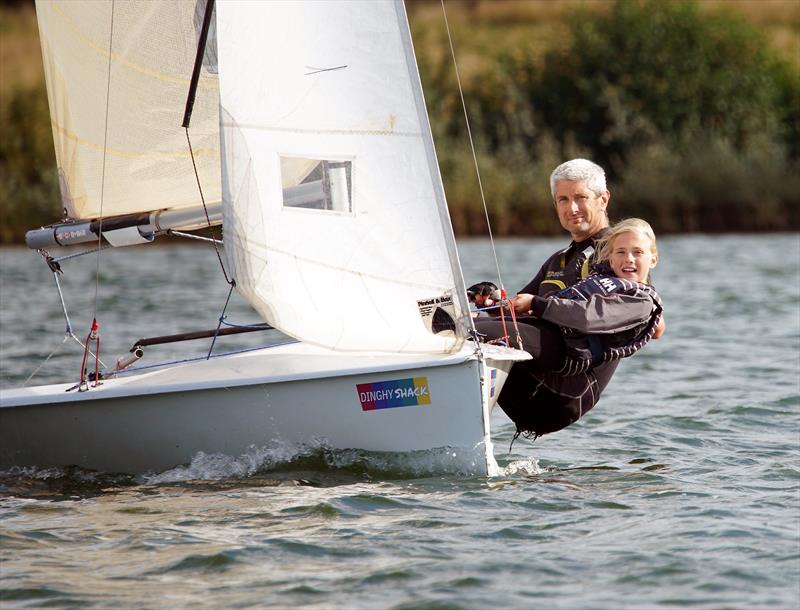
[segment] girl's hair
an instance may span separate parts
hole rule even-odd
[[[637,218],[629,218],[620,221],[611,227],[607,233],[601,239],[598,247],[597,262],[604,262],[609,260],[613,249],[613,241],[620,235],[626,233],[637,233],[650,239],[651,247],[651,253],[657,256],[657,251],[656,238],[653,230],[647,221]]]

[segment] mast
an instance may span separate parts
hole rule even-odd
[[[210,24],[214,9],[215,0],[207,0],[202,27],[197,50],[189,91],[187,98],[182,125],[183,128],[188,129],[190,125],[191,117],[195,101],[198,83],[207,41]]]

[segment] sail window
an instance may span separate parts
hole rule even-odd
[[[352,162],[343,160],[325,160],[290,157],[281,157],[281,176],[284,207],[342,212],[348,213],[352,212]]]

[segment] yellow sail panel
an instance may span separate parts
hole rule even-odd
[[[69,218],[82,219],[202,205],[186,135],[181,125],[195,58],[205,4],[203,0],[140,1],[118,2],[99,0],[60,2],[37,0],[37,13],[62,197]],[[206,54],[189,132],[206,203],[220,201],[218,82],[213,46]]]

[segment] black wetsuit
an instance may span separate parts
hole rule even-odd
[[[566,351],[562,334],[558,326],[532,317],[517,317],[524,347],[541,346],[540,354],[532,353],[535,359],[514,365],[498,399],[498,404],[516,425],[518,431],[532,433],[537,436],[557,431],[576,421],[596,404],[618,365],[618,360],[604,362],[577,375],[568,375],[553,373],[566,363]],[[577,243],[573,241],[567,248],[552,255],[528,284],[518,292],[546,297],[575,284],[589,275],[596,242],[608,229],[604,229],[587,240]],[[499,321],[480,318],[475,321],[477,330],[489,336],[501,336]]]

